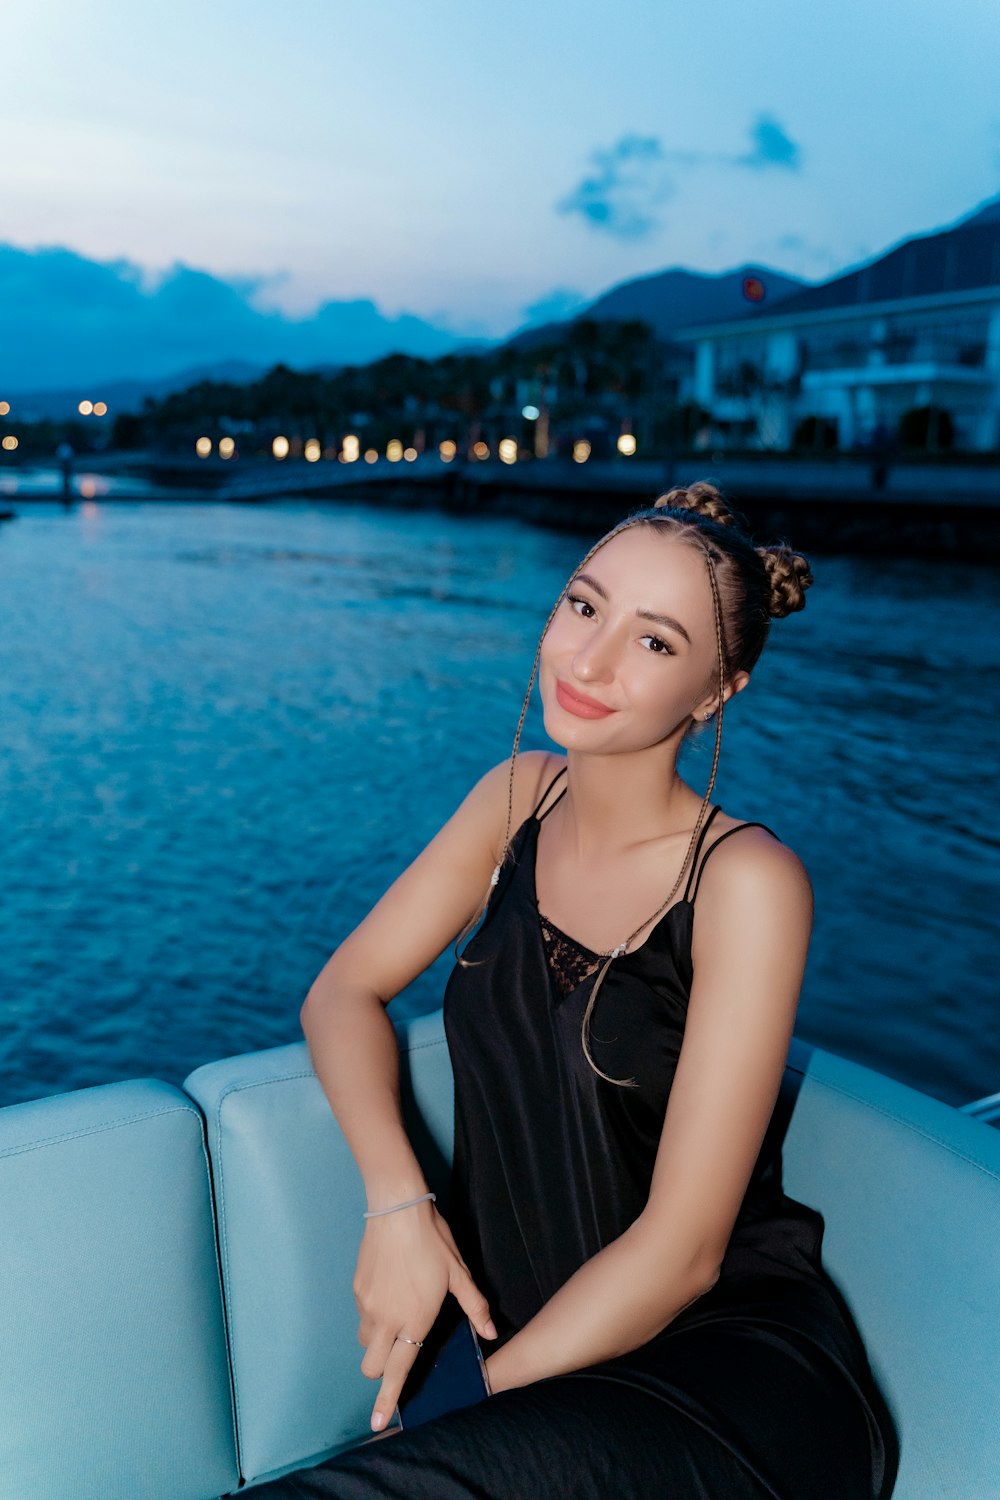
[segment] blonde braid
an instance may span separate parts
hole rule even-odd
[[[663,913],[671,903],[681,883],[702,828],[711,793],[714,787],[720,755],[725,681],[724,650],[721,617],[721,606],[711,548],[699,541],[703,548],[713,596],[716,630],[719,673],[719,695],[714,752],[709,780],[680,871],[668,896],[654,914],[638,926],[625,941],[606,955],[590,994],[581,1026],[582,1047],[587,1060],[594,1071],[607,1081],[622,1086],[637,1086],[637,1079],[617,1079],[606,1073],[596,1064],[589,1046],[589,1022],[601,986],[613,960],[627,951],[633,939]]]

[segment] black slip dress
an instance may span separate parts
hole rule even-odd
[[[780,1139],[767,1132],[716,1283],[652,1340],[626,1355],[520,1387],[262,1487],[261,1496],[464,1500],[888,1500],[899,1459],[895,1433],[849,1311],[821,1265],[822,1216],[782,1191]],[[586,1260],[627,1229],[644,1207],[684,1027],[692,979],[691,944],[694,904],[706,858],[744,823],[703,847],[717,806],[702,828],[684,896],[668,907],[643,945],[612,963],[591,1016],[590,1046],[596,1063],[614,1077],[635,1077],[639,1086],[625,1090],[598,1077],[582,1055],[581,1023],[599,957],[553,926],[538,910],[534,873],[538,834],[563,768],[516,835],[486,916],[465,954],[483,963],[454,969],[445,993],[444,1019],[455,1085],[455,1140],[449,1222],[473,1276],[486,1295],[500,1336],[487,1353],[509,1339]]]

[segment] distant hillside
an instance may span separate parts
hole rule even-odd
[[[625,283],[606,293],[590,306],[586,315],[598,319],[621,320],[643,317],[664,337],[683,326],[718,318],[732,318],[767,306],[794,292],[802,290],[807,284],[800,279],[760,266],[745,265],[733,271],[712,275],[676,268]],[[759,279],[764,289],[764,299],[754,302],[745,297],[743,285],[747,278]]]
[[[994,203],[951,228],[909,239],[852,271],[791,295],[776,310],[779,314],[808,315],[831,309],[970,291],[1000,285],[1000,204]]]
[[[605,293],[574,318],[563,323],[552,323],[515,334],[507,343],[523,348],[538,345],[556,336],[571,323],[585,317],[608,321],[643,320],[651,324],[660,337],[666,338],[685,325],[733,318],[759,310],[803,289],[808,283],[765,267],[745,265],[735,270],[714,275],[676,268],[626,282]],[[753,278],[761,283],[764,293],[763,301],[750,301],[743,292],[746,278]]]
[[[228,360],[212,364],[189,367],[170,376],[146,380],[117,380],[76,385],[70,389],[59,389],[14,393],[10,399],[14,413],[22,420],[63,419],[75,414],[83,396],[106,402],[112,417],[123,412],[140,412],[145,397],[160,398],[203,381],[249,384],[264,374],[264,367],[240,360]]]
[[[965,228],[993,222],[1000,220],[1000,195],[987,201],[971,214],[957,221],[953,228]]]

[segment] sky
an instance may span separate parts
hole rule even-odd
[[[102,284],[132,309],[161,292],[226,301],[237,322],[248,309],[276,330],[313,320],[328,304],[353,303],[361,320],[418,319],[439,336],[500,337],[529,321],[570,312],[619,282],[677,265],[716,273],[753,261],[815,281],[964,215],[1000,191],[1000,17],[995,0],[698,1],[549,0],[549,4],[379,0],[174,0],[163,6],[127,0],[4,0],[0,8],[0,248],[0,375],[40,380],[48,368],[38,347],[51,322],[76,330],[58,364],[97,358]],[[13,310],[18,370],[3,358],[4,326]],[[178,347],[163,355],[164,369],[187,354]]]

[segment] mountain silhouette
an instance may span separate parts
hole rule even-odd
[[[697,272],[678,267],[627,281],[605,293],[571,319],[520,330],[507,343],[520,348],[535,347],[560,336],[560,330],[583,318],[605,321],[643,320],[650,324],[659,337],[666,339],[683,326],[738,317],[770,306],[808,285],[801,280],[759,265],[745,265],[735,270],[716,274]],[[748,279],[759,284],[763,300],[751,301],[743,290]]]

